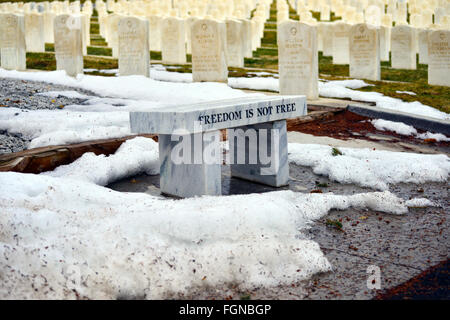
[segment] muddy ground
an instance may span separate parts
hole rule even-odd
[[[316,275],[308,281],[293,284],[289,287],[269,288],[261,288],[252,292],[241,292],[234,287],[203,289],[188,297],[173,296],[176,298],[207,299],[240,299],[247,296],[253,299],[370,299],[385,290],[401,284],[429,268],[449,258],[449,223],[447,216],[450,206],[450,200],[448,196],[449,186],[445,183],[428,183],[423,185],[409,184],[400,184],[391,187],[390,191],[405,199],[416,197],[425,197],[439,204],[439,207],[413,208],[406,215],[400,216],[359,209],[350,209],[342,211],[334,210],[311,226],[306,233],[307,237],[317,242],[333,267],[333,271]],[[283,188],[306,193],[319,189],[323,192],[332,192],[336,194],[350,194],[375,191],[354,185],[346,185],[331,181],[327,178],[314,174],[310,168],[290,164],[290,186]],[[140,175],[136,177],[122,180],[107,186],[112,189],[125,192],[143,192],[159,196],[159,176]],[[223,165],[222,178],[222,194],[227,195],[274,191],[274,188],[235,178],[230,178],[229,167]],[[381,290],[369,290],[366,283],[369,275],[366,268],[370,265],[378,266],[381,270]],[[327,224],[327,220],[342,222],[342,229]],[[320,188],[317,184],[329,186]]]

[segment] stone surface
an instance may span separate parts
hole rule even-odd
[[[144,19],[129,17],[120,19],[118,27],[119,47],[119,73],[121,76],[132,75],[141,75],[149,77],[150,59],[148,37],[149,29],[148,21]]]
[[[0,39],[1,67],[5,69],[14,70],[26,70],[26,59],[25,36],[25,28],[24,17],[23,15],[7,14],[0,14]]]
[[[45,43],[54,43],[54,33],[53,26],[54,26],[53,22],[56,15],[52,12],[47,11],[43,13],[44,27],[44,39]]]
[[[199,156],[198,149],[200,144],[203,151],[210,143],[218,145],[220,141],[203,139],[207,133],[198,133],[196,134],[190,134],[180,137],[181,142],[177,141],[172,141],[172,135],[161,134],[158,136],[160,168],[160,191],[164,194],[180,197],[188,197],[206,195],[221,195],[221,163],[206,164],[201,154],[199,159],[194,159]],[[177,164],[171,159],[174,153],[174,149],[177,145],[182,144],[184,139],[188,139],[191,151],[190,163],[183,163]],[[212,136],[220,139],[220,133]],[[197,148],[194,141],[199,141]]]
[[[107,26],[106,41],[108,42],[108,46],[112,48],[112,55],[114,58],[118,58],[119,54],[118,33],[118,24],[120,20],[123,16],[116,14],[110,14],[112,15],[108,15],[107,22]]]
[[[332,52],[333,60],[333,64],[349,64],[349,38],[350,24],[345,23],[341,22],[336,22],[338,23],[333,24],[333,47]]]
[[[333,24],[329,23],[324,23],[322,29],[323,27],[322,39],[322,43],[323,55],[326,56],[333,56]],[[319,27],[320,29],[320,24]]]
[[[36,13],[30,13],[24,15],[25,25],[25,32],[26,52],[45,52],[44,27],[44,20],[42,14]]]
[[[241,36],[243,27],[243,22],[236,20],[226,20],[227,42],[227,62],[228,66],[233,67],[244,68],[244,46],[243,41]]]
[[[414,31],[412,27],[405,25],[401,25],[397,26],[394,26],[391,31],[391,50],[392,68],[401,69],[416,69],[416,54],[414,46]]]
[[[189,133],[193,133],[237,127],[254,124],[299,117],[307,114],[306,101],[306,96],[274,96],[241,98],[222,100],[193,104],[167,107],[152,111],[144,112],[130,112],[130,122],[131,132],[136,133],[146,133],[171,134],[177,131],[184,130]]]
[[[389,61],[390,59],[390,54],[389,56],[390,51],[391,33],[391,27],[384,26],[380,26],[379,32],[380,44],[380,61]]]
[[[284,186],[288,184],[289,178],[289,165],[288,160],[286,120],[271,122],[241,127],[234,129],[228,129],[227,134],[229,145],[231,176],[276,187]]]
[[[152,15],[147,17],[147,18],[149,22],[149,44],[150,50],[155,51],[161,51],[161,26],[162,18],[158,16],[154,15]]]
[[[436,30],[430,32],[428,36],[428,83],[433,85],[450,86],[450,30]]]
[[[228,71],[226,57],[226,28],[225,24],[217,21],[202,19],[194,22],[191,29],[192,45],[192,74],[194,82],[208,81],[215,82],[227,82],[228,78]]]
[[[251,21],[247,19],[241,19],[242,25],[243,30],[241,34],[244,48],[244,57],[249,58],[251,58],[253,54],[252,53],[252,28]]]
[[[191,30],[194,22],[198,20],[198,18],[196,17],[190,17],[186,19],[185,20],[185,27],[186,45],[186,53],[188,54],[192,54],[192,51]]]
[[[428,35],[431,30],[429,29],[418,29],[418,43],[419,63],[422,64],[428,64]]]
[[[378,29],[376,27],[366,24],[356,24],[351,27],[349,36],[350,56],[350,64],[349,68],[350,72],[350,77],[354,78],[371,80],[376,81],[380,80],[380,50]]]
[[[68,76],[75,76],[83,73],[82,32],[82,22],[80,16],[63,14],[56,17],[54,21],[55,54],[56,60],[56,66],[57,70],[65,70]]]
[[[306,95],[308,99],[318,99],[318,62],[317,39],[317,28],[311,25],[294,21],[285,21],[278,25],[278,36],[277,40],[278,44],[280,94],[285,95],[293,95],[297,94]]]
[[[184,20],[173,17],[168,17],[162,20],[162,24],[161,39],[162,59],[163,63],[167,63],[182,64],[186,63],[185,31]]]

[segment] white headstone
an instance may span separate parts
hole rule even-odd
[[[435,30],[429,32],[428,37],[428,83],[432,85],[450,86],[450,30]]]
[[[112,55],[114,58],[118,58],[118,26],[119,20],[124,17],[123,16],[116,14],[110,14],[112,15],[108,15],[107,22],[107,37],[106,39],[108,43],[108,46],[112,48]]]
[[[333,56],[333,45],[334,25],[331,23],[324,23],[323,25],[322,40],[322,45],[323,55],[326,56]]]
[[[53,22],[56,15],[52,12],[50,11],[46,11],[43,13],[44,27],[44,41],[47,43],[54,43],[54,37]]]
[[[73,15],[63,14],[56,17],[54,21],[55,54],[56,60],[57,70],[65,70],[69,76],[75,76],[83,73],[82,31],[82,21],[80,15]]]
[[[243,68],[244,66],[244,49],[242,37],[241,38],[243,25],[241,21],[237,20],[226,20],[227,40],[227,52],[228,64],[230,67],[234,67]]]
[[[161,28],[162,18],[158,16],[154,15],[151,15],[147,17],[147,18],[149,22],[149,46],[151,51],[161,51]]]
[[[317,39],[317,27],[307,24],[295,21],[285,21],[278,25],[278,36],[277,40],[279,53],[279,90],[281,95],[298,95],[296,94],[306,95],[308,99],[318,99],[318,62]]]
[[[419,63],[422,64],[428,64],[428,35],[431,30],[429,29],[419,29],[417,30],[418,34],[418,43]]]
[[[389,61],[390,57],[389,56],[390,51],[391,35],[391,27],[387,27],[382,25],[379,30],[380,46],[380,60],[383,61]]]
[[[333,25],[333,64],[349,64],[349,33],[351,25],[343,22],[338,22]]]
[[[162,61],[165,63],[183,64],[186,63],[185,31],[184,21],[185,20],[173,17],[168,17],[163,19],[162,24],[161,37]]]
[[[399,69],[416,69],[416,53],[414,43],[414,30],[412,27],[405,25],[399,25],[401,26],[396,26],[391,29],[391,50],[392,68]]]
[[[45,52],[44,31],[44,22],[42,14],[38,13],[29,13],[25,15],[25,28],[26,50],[29,52]]]
[[[244,57],[249,58],[251,58],[253,54],[252,49],[252,28],[251,21],[247,19],[241,19],[243,31],[241,34],[243,39],[244,51]]]
[[[366,79],[376,81],[380,80],[380,63],[379,40],[378,29],[372,25],[364,24],[358,24],[352,26],[350,30],[349,40],[350,56],[350,61],[349,72],[351,78]]]
[[[132,17],[121,18],[118,27],[119,49],[119,57],[118,61],[119,65],[119,72],[120,76],[131,75],[141,75],[149,77],[150,59],[148,37],[149,27],[148,20]]]
[[[0,59],[2,68],[12,70],[25,70],[26,68],[25,30],[24,15],[8,14],[0,14]]]
[[[194,82],[206,81],[219,82],[228,82],[228,73],[226,53],[227,49],[226,44],[226,27],[225,23],[213,20],[202,19],[193,23],[191,31],[192,43],[192,72]]]

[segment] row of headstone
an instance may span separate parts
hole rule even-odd
[[[90,45],[90,20],[93,8],[91,1],[86,1],[83,6],[83,10],[80,10],[80,2],[76,1],[71,3],[67,1],[61,2],[57,1],[51,2],[46,1],[41,3],[4,3],[0,8],[0,13],[11,13],[22,14],[24,17],[26,52],[45,52],[45,43],[54,43],[54,20],[57,15],[66,14],[79,14],[82,20],[83,50],[85,55],[87,52],[87,46]]]
[[[80,16],[63,14],[56,17],[54,20],[55,57],[58,70],[65,70],[68,75],[73,76],[83,72],[82,34],[82,22]],[[2,68],[13,70],[26,70],[26,46],[25,17],[20,14],[0,14],[0,64]]]
[[[318,98],[318,85],[317,26],[290,20],[280,23],[278,27],[278,40],[279,78],[280,94],[304,94],[310,99]],[[348,58],[349,77],[377,81],[381,79],[380,60],[380,29],[368,24],[357,24],[350,26],[348,30],[338,29],[338,32],[345,32],[345,36],[340,37],[340,33],[334,33],[334,39],[346,38],[345,45],[333,46],[333,50],[339,51],[333,57],[337,56],[341,59]],[[428,68],[428,84],[450,86],[450,78],[448,74],[450,70],[450,30],[436,30],[426,33]],[[392,61],[393,67],[405,69],[416,69],[416,55],[413,49],[412,32],[410,26],[398,26],[393,28],[392,35]]]

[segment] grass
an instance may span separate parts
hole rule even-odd
[[[332,156],[337,156],[342,155],[342,152],[337,148],[333,147],[331,152]]]
[[[91,21],[90,28],[90,33],[91,35],[96,34],[100,34],[99,23],[92,23]]]
[[[88,46],[87,49],[87,53],[88,55],[107,56],[112,56],[112,49],[107,47],[96,47]]]
[[[338,220],[334,220],[328,219],[326,221],[326,225],[332,227],[333,227],[341,231],[343,231],[343,227],[342,223]]]
[[[26,55],[27,69],[47,70],[46,71],[56,70],[56,61],[54,53],[48,52],[44,53],[27,53]],[[83,60],[84,60],[84,68],[101,69],[118,69],[118,63],[117,59],[108,59],[90,56],[85,56]],[[104,73],[100,75],[105,75]]]
[[[107,46],[107,41],[106,43],[105,39],[98,37],[100,38],[91,38],[91,45],[96,46]]]

